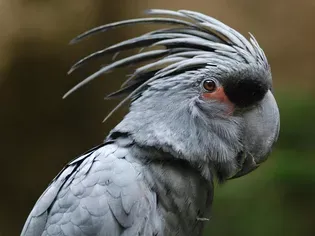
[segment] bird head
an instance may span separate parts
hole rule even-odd
[[[65,97],[80,87],[99,76],[118,67],[140,64],[123,85],[121,89],[107,96],[109,98],[120,96],[125,96],[121,103],[112,111],[106,119],[125,102],[131,99],[129,112],[110,134],[118,133],[126,133],[140,146],[154,148],[170,154],[173,158],[186,161],[191,165],[199,169],[205,178],[210,178],[213,171],[221,182],[230,178],[235,178],[245,175],[258,167],[268,156],[278,136],[279,128],[279,113],[277,105],[272,93],[272,80],[270,68],[264,53],[253,36],[248,40],[235,30],[215,19],[200,13],[189,11],[151,10],[147,13],[154,16],[117,22],[97,27],[78,36],[71,42],[76,42],[93,34],[122,26],[143,23],[157,23],[172,26],[153,31],[137,37],[123,41],[92,54],[81,60],[72,67],[71,72],[92,59],[111,53],[116,53],[126,50],[137,48],[145,49],[138,53],[115,61],[103,67],[70,90]],[[157,156],[149,158],[162,158]]]

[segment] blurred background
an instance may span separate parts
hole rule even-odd
[[[62,100],[62,95],[74,85],[96,69],[98,64],[93,63],[70,76],[66,76],[66,72],[73,63],[89,53],[123,39],[133,36],[151,28],[138,26],[114,30],[94,37],[77,45],[69,46],[68,42],[76,35],[94,26],[128,18],[142,16],[145,9],[152,8],[187,9],[199,11],[218,18],[247,36],[248,31],[254,34],[267,55],[272,68],[276,96],[281,112],[281,129],[280,138],[269,160],[261,167],[250,175],[216,187],[213,211],[205,235],[217,236],[228,235],[266,235],[270,236],[277,235],[315,235],[315,92],[315,0],[265,0],[261,1],[243,0],[132,0],[118,0],[114,1],[96,0],[0,0],[0,105],[1,155],[0,236],[18,236],[25,220],[36,201],[48,184],[67,162],[102,141],[109,131],[121,118],[126,110],[123,109],[103,125],[102,120],[118,101],[103,101],[104,95],[118,87],[128,70],[122,70],[103,76],[75,93],[66,100]],[[103,63],[110,60],[110,56],[103,59]]]

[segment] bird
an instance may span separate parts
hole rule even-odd
[[[117,59],[102,67],[67,92],[64,97],[106,73],[122,67],[130,66],[133,71],[119,89],[108,95],[107,99],[120,97],[121,101],[109,114],[105,121],[118,109],[129,101],[129,110],[122,119],[109,133],[102,143],[68,163],[52,181],[36,203],[28,217],[21,233],[22,236],[63,236],[67,235],[98,236],[124,236],[143,235],[147,236],[200,235],[211,216],[215,183],[224,183],[248,174],[260,166],[268,157],[279,136],[280,118],[278,106],[274,96],[271,69],[264,52],[252,34],[247,38],[234,29],[214,18],[196,11],[182,10],[152,9],[146,11],[146,16],[107,24],[94,28],[76,37],[70,43],[76,43],[93,35],[106,32],[121,27],[138,25],[160,25],[159,29],[125,40],[91,54],[74,64],[69,73],[94,60],[109,54],[113,55],[126,51],[131,51],[132,55]]]

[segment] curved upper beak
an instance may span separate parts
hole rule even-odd
[[[274,144],[278,138],[280,123],[280,119],[278,107],[273,95],[270,90],[268,91],[262,101],[257,104],[254,108],[244,112],[243,115],[245,123],[244,134],[243,139],[244,151],[243,149],[244,154],[239,162],[240,169],[231,179],[237,178],[245,175],[258,168],[260,164],[266,160],[270,153]]]

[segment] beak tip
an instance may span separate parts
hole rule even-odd
[[[243,163],[241,168],[235,175],[230,178],[229,179],[229,180],[238,178],[246,175],[258,168],[260,165],[261,164],[257,164],[253,156],[251,155],[247,155],[245,161]]]

